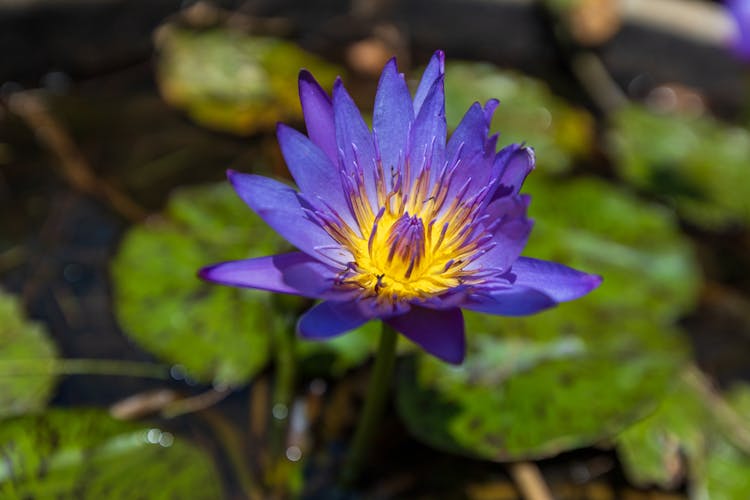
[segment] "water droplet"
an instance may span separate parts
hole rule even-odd
[[[185,367],[180,364],[175,364],[170,369],[170,376],[175,380],[183,380],[186,378],[186,374]]]
[[[64,278],[67,282],[72,284],[77,282],[81,280],[83,276],[83,268],[80,264],[72,263],[65,266],[63,270],[63,274]]]
[[[171,447],[174,442],[174,435],[169,432],[163,432],[160,437],[159,441],[157,442],[163,447]]]
[[[15,93],[23,90],[22,85],[17,82],[13,81],[5,81],[0,87],[0,97],[8,97]]]
[[[159,443],[161,439],[163,434],[161,430],[154,428],[147,430],[146,436],[146,440],[148,443],[155,444]]]
[[[42,86],[53,93],[64,94],[68,91],[71,85],[71,78],[65,73],[58,71],[51,71],[43,76],[40,82]]]
[[[321,378],[316,378],[311,381],[309,387],[310,393],[316,396],[322,396],[326,392],[327,388],[327,383]]]
[[[537,109],[537,112],[542,126],[545,130],[550,128],[552,124],[553,118],[551,113],[548,108],[542,106]]]
[[[288,417],[288,408],[285,404],[278,403],[273,406],[272,410],[272,414],[275,419],[282,420]]]
[[[287,459],[293,462],[299,461],[302,457],[302,453],[301,449],[297,446],[289,446],[286,451],[286,455]]]

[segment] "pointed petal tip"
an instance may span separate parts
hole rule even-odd
[[[437,60],[440,64],[439,69],[440,69],[440,73],[444,73],[445,57],[445,52],[441,49],[434,51],[432,58]]]
[[[317,83],[317,82],[313,76],[308,70],[303,68],[299,72],[298,76],[298,80],[301,82],[312,83]]]
[[[330,99],[330,97],[311,73],[307,69],[303,69],[299,72],[298,79],[298,88],[300,95],[304,94],[307,89],[308,93],[311,89],[314,93],[318,93],[324,97]]]
[[[530,165],[530,169],[532,170],[536,168],[535,159],[535,151],[533,147],[522,145],[522,149],[528,156],[528,160]]]
[[[240,174],[237,170],[231,169],[227,169],[226,172],[227,179],[232,183],[234,182],[233,180],[236,176]]]
[[[593,274],[589,274],[587,280],[589,284],[590,288],[589,291],[592,291],[597,288],[601,285],[603,281],[603,277],[599,275]]]
[[[215,265],[206,266],[202,268],[201,268],[197,271],[196,276],[200,279],[204,281],[212,281],[210,278],[210,274],[211,270],[218,264],[213,264]]]
[[[485,119],[488,125],[490,125],[495,112],[500,103],[499,99],[492,98],[487,101],[483,109],[484,113]]]

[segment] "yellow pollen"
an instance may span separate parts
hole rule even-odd
[[[329,232],[353,254],[354,262],[341,277],[341,283],[357,286],[365,294],[386,302],[434,296],[460,285],[473,273],[465,267],[476,248],[476,238],[471,239],[470,231],[465,230],[472,216],[470,207],[455,202],[443,213],[439,213],[446,196],[447,185],[428,190],[426,172],[416,178],[407,194],[397,191],[388,192],[379,185],[376,193],[380,210],[374,214],[361,184],[358,192],[352,195],[352,205],[355,209],[357,230],[345,226]]]

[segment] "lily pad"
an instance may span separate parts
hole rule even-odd
[[[672,325],[676,317],[691,307],[700,281],[688,242],[680,236],[673,217],[661,207],[643,203],[601,181],[586,179],[552,183],[537,178],[527,186],[534,199],[530,208],[537,221],[526,254],[558,261],[605,276],[603,284],[589,296],[528,318],[509,318],[465,313],[469,353],[463,366],[453,368],[420,354],[399,378],[398,407],[411,432],[428,444],[451,451],[491,460],[517,460],[542,457],[609,438],[657,405],[688,354],[683,338]]]
[[[171,198],[164,217],[135,227],[128,232],[112,265],[117,316],[125,332],[145,349],[172,363],[183,365],[190,377],[200,381],[234,385],[245,383],[267,363],[273,329],[279,325],[268,311],[271,306],[271,293],[205,284],[196,277],[197,270],[212,263],[277,253],[282,244],[281,239],[235,195],[228,182],[215,185],[179,189]]]
[[[57,350],[42,325],[25,319],[18,301],[15,297],[0,290],[0,418],[37,411],[45,407],[51,395],[56,379],[46,367],[54,363],[57,356]]]
[[[499,145],[526,142],[536,149],[540,172],[559,173],[571,169],[575,161],[588,154],[592,147],[594,135],[594,120],[584,109],[574,107],[552,94],[543,82],[514,72],[499,69],[487,63],[447,62],[446,67],[446,115],[449,126],[455,128],[470,105],[476,101],[484,102],[493,98],[499,99],[501,104],[495,114],[491,127],[494,132],[500,132]]]
[[[687,116],[680,114],[657,114],[637,106],[629,106],[617,113],[609,138],[619,173],[628,181],[672,203],[686,219],[709,229],[750,221],[750,188],[746,181],[747,159],[750,155],[750,132],[744,129],[723,124],[708,116]]]
[[[67,410],[53,409],[43,414],[16,418],[4,422],[0,430],[0,455],[4,456],[0,470],[0,495],[4,498],[29,498],[126,499],[134,498],[149,499],[189,498],[194,499],[213,499],[221,497],[221,482],[211,459],[203,452],[179,436],[175,436],[156,427],[116,421],[100,410],[86,409]]]
[[[585,178],[565,182],[548,180],[531,174],[523,190],[532,196],[529,212],[536,222],[524,254],[558,262],[604,276],[604,282],[594,293],[533,318],[535,330],[540,322],[551,321],[558,325],[564,322],[563,317],[574,317],[598,327],[628,318],[640,318],[656,325],[671,324],[694,306],[702,278],[692,245],[680,232],[674,213],[656,203],[641,201],[627,192],[601,180]]]
[[[343,73],[340,69],[303,50],[291,42],[276,38],[253,36],[234,30],[222,28],[194,30],[168,25],[158,30],[157,43],[158,54],[157,67],[157,79],[162,95],[172,105],[187,112],[196,122],[214,129],[246,135],[261,131],[273,130],[277,122],[300,121],[302,116],[297,91],[297,76],[300,68],[308,68],[325,87],[330,88],[336,76]]]
[[[279,328],[288,328],[296,322],[296,316],[312,303],[303,298],[275,296],[269,292],[233,288],[201,282],[195,275],[199,268],[216,262],[269,255],[285,251],[287,244],[238,198],[228,183],[178,189],[170,199],[164,216],[133,228],[126,234],[111,268],[114,284],[116,314],[125,333],[145,349],[170,362],[181,365],[192,379],[220,384],[239,385],[245,383],[266,365],[270,357],[274,337]],[[380,324],[371,322],[343,336],[324,342],[298,340],[296,351],[308,373],[340,376],[347,370],[364,362],[375,349]],[[410,348],[404,340],[398,349],[406,352]]]
[[[642,486],[657,485],[663,488],[673,488],[687,478],[691,497],[696,499],[729,500],[750,497],[750,456],[749,452],[750,412],[746,412],[750,387],[744,384],[729,394],[726,400],[717,394],[707,396],[707,388],[700,388],[702,376],[694,368],[685,371],[673,390],[661,403],[654,413],[622,432],[617,439],[617,450],[629,479],[634,483]]]

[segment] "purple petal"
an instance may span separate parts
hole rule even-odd
[[[455,364],[459,364],[463,361],[465,354],[465,340],[463,316],[460,310],[456,308],[444,310],[436,310],[415,306],[407,313],[384,320],[395,329],[420,346],[427,352],[444,361]]]
[[[412,127],[411,134],[411,147],[409,153],[412,169],[412,179],[418,174],[419,170],[425,166],[428,161],[432,166],[433,172],[437,173],[443,166],[445,156],[446,134],[445,102],[444,87],[444,79],[441,75],[436,80],[428,93]]]
[[[558,302],[573,300],[585,295],[597,287],[603,281],[600,276],[585,273],[557,263],[525,257],[521,257],[512,265],[511,272],[517,276],[513,286],[524,286],[538,290],[548,295]]]
[[[445,71],[445,55],[443,51],[436,51],[431,58],[424,72],[414,97],[414,109],[415,117],[419,112],[431,88],[436,80],[444,75]]]
[[[405,158],[409,131],[414,115],[411,96],[403,75],[398,73],[395,58],[389,61],[382,72],[375,100],[373,116],[373,130],[378,142],[382,163],[386,172],[390,171],[391,167],[398,167],[399,158]]]
[[[501,172],[498,186],[494,196],[496,198],[510,194],[516,194],[520,191],[521,187],[527,176],[535,168],[535,157],[533,149],[526,147],[512,144],[500,151],[497,156],[495,162],[496,166]]]
[[[291,188],[275,180],[260,176],[235,172],[230,170],[228,176],[236,191],[245,203],[251,208],[272,228],[293,245],[304,252],[315,257],[321,255],[316,249],[320,247],[330,247],[337,244],[327,232],[315,223],[309,220],[304,210],[297,192]]]
[[[198,274],[199,278],[209,281],[231,286],[258,289],[281,293],[310,296],[284,282],[283,276],[286,269],[306,263],[317,262],[313,258],[302,252],[293,252],[285,254],[235,261],[225,262],[202,268]]]
[[[471,157],[479,153],[484,153],[493,113],[499,102],[493,99],[487,103],[483,110],[477,101],[470,107],[453,133],[448,143],[446,150],[446,154],[447,158],[452,159],[460,146],[462,149],[462,157]]]
[[[729,41],[730,46],[738,57],[746,61],[750,61],[750,3],[746,0],[727,0],[725,3],[729,13],[734,23],[734,30]]]
[[[338,149],[336,140],[333,109],[330,98],[308,71],[302,70],[299,75],[299,94],[308,135],[313,142],[322,150],[334,165],[338,165]]]
[[[343,154],[344,168],[348,172],[360,171],[363,176],[368,195],[374,197],[375,191],[374,173],[375,169],[375,153],[371,134],[354,102],[344,87],[340,79],[336,79],[333,90],[333,104],[336,135],[336,139],[340,154]]]
[[[498,100],[493,98],[488,100],[485,105],[483,109],[485,115],[485,119],[487,123],[488,131],[491,124],[494,114],[495,110],[496,110],[500,103]]]
[[[297,325],[297,332],[302,338],[313,340],[321,340],[336,336],[358,327],[367,322],[370,318],[365,316],[354,301],[345,301],[339,302],[327,301],[318,304],[303,314]]]
[[[342,186],[339,172],[320,149],[305,135],[283,124],[277,124],[277,136],[281,150],[291,174],[302,193],[309,199],[323,198],[351,227],[354,223],[348,205],[343,196]]]
[[[558,303],[554,299],[542,292],[525,286],[519,286],[517,283],[510,287],[491,290],[473,295],[460,307],[479,312],[507,316],[523,316],[535,313],[554,306]]]
[[[497,221],[497,226],[492,230],[494,247],[470,264],[466,269],[493,268],[503,272],[507,271],[518,258],[526,244],[534,222],[527,217],[527,209],[530,202],[530,197],[526,195],[519,195],[499,198],[491,203],[484,212],[490,216],[489,221]]]
[[[299,291],[306,296],[321,299],[327,299],[340,301],[353,299],[361,295],[361,289],[349,289],[335,286],[342,271],[318,261],[303,262],[298,265],[291,266],[284,270],[283,281],[290,287]]]

